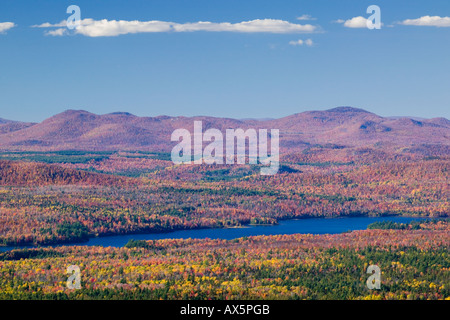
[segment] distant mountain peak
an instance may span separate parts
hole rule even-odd
[[[68,109],[49,118],[43,121],[49,120],[62,119],[71,119],[76,118],[82,116],[82,117],[89,116],[96,116],[96,115],[92,113],[85,110],[80,110]]]
[[[0,119],[0,124],[4,124],[14,122],[14,121],[1,118]]]
[[[136,116],[128,112],[119,112],[121,111],[117,112],[108,113],[108,115],[116,115],[131,116]]]
[[[59,114],[76,114],[85,113],[89,114],[91,113],[85,110],[69,109],[66,110]]]
[[[351,107],[352,106],[340,106],[338,107],[326,110],[328,112],[339,112],[341,113],[352,112],[367,113],[371,113],[363,109]]]
[[[307,111],[278,119],[268,120],[268,122],[253,120],[244,121],[235,119],[201,116],[195,117],[177,116],[140,117],[124,112],[117,112],[99,115],[83,110],[67,110],[36,124],[12,123],[0,124],[0,150],[62,150],[67,149],[100,150],[144,150],[169,152],[171,148],[171,133],[178,128],[192,129],[193,121],[203,121],[203,129],[216,128],[222,131],[229,128],[256,129],[276,128],[280,131],[280,146],[291,151],[300,150],[307,145],[325,145],[329,143],[354,147],[369,146],[382,143],[397,147],[426,144],[450,146],[450,121],[441,118],[419,121],[408,119],[388,119],[364,110],[347,106],[341,106],[329,110]]]

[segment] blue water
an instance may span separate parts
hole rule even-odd
[[[174,238],[180,238],[184,239],[193,238],[227,239],[228,240],[248,236],[267,235],[290,234],[300,233],[307,234],[333,234],[356,230],[365,230],[369,224],[378,221],[389,221],[407,223],[416,220],[422,220],[428,218],[410,217],[349,217],[344,218],[313,218],[281,221],[278,225],[268,226],[251,226],[240,228],[216,229],[206,229],[184,230],[165,233],[135,234],[91,238],[88,242],[67,244],[71,245],[102,246],[123,247],[130,239],[141,240],[152,240]],[[0,251],[8,251],[17,247],[0,247]],[[30,246],[20,248],[30,248]]]

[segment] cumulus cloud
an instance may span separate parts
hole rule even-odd
[[[179,32],[190,31],[204,31],[227,32],[257,33],[293,33],[312,32],[316,30],[316,26],[308,25],[294,24],[287,21],[272,19],[257,19],[255,20],[247,21],[236,23],[230,23],[226,22],[222,23],[202,22],[179,24],[174,24],[174,30]]]
[[[450,27],[450,17],[430,16],[424,16],[417,19],[407,19],[399,23],[403,25],[418,26],[424,26],[445,27]]]
[[[290,45],[295,46],[300,46],[304,45],[309,46],[313,46],[314,42],[310,39],[304,40],[300,39],[298,40],[294,40],[289,42]]]
[[[161,21],[147,21],[143,22],[139,21],[109,20],[104,19],[99,21],[92,20],[88,22],[84,21],[81,24],[75,31],[77,34],[81,34],[89,37],[93,37],[116,36],[125,34],[142,33],[168,32],[172,30],[172,23]]]
[[[65,27],[67,26],[67,22],[68,21],[64,20],[59,23],[53,24],[47,22],[39,25],[34,25],[31,27],[36,28],[43,28],[60,27]]]
[[[367,28],[367,19],[361,16],[360,16],[345,20],[340,19],[335,22],[340,23],[341,23],[345,26],[343,27],[352,28]]]
[[[358,16],[347,20],[339,19],[332,22],[343,24],[344,27],[351,28],[367,28],[368,21],[371,25],[373,22],[373,21],[366,18],[362,16]],[[383,23],[380,24],[383,25]]]
[[[318,27],[308,24],[297,24],[282,20],[270,19],[259,19],[235,23],[224,22],[218,23],[203,21],[191,23],[177,23],[161,21],[141,21],[109,20],[105,19],[101,20],[83,19],[75,30],[75,33],[91,37],[117,36],[125,34],[140,33],[171,32],[193,32],[197,31],[218,32],[260,33],[312,33],[316,31]],[[57,24],[44,23],[32,27],[47,28],[65,26],[65,21]],[[59,35],[63,35],[62,31],[58,31]]]
[[[311,39],[307,39],[305,42],[306,45],[309,46],[313,46],[314,43],[313,42]]]
[[[16,26],[13,22],[0,22],[0,33],[6,33],[6,31]]]
[[[303,15],[298,17],[295,19],[302,21],[316,20],[318,19],[311,16],[312,15],[305,14]]]
[[[45,35],[58,36],[62,36],[66,34],[67,33],[67,29],[65,28],[57,28],[59,29],[52,30],[45,32]]]
[[[289,44],[294,46],[303,45],[304,43],[304,41],[300,39],[298,40],[294,40],[289,42]]]

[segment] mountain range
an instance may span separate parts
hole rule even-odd
[[[83,150],[137,150],[169,152],[175,144],[169,140],[174,129],[184,128],[192,132],[194,120],[203,121],[203,129],[216,128],[223,132],[227,129],[263,128],[280,130],[280,148],[283,152],[302,150],[310,146],[331,145],[337,147],[360,147],[395,148],[418,146],[443,146],[446,151],[450,145],[450,121],[445,118],[419,119],[410,117],[382,117],[364,110],[350,107],[339,107],[323,111],[308,111],[277,119],[237,119],[200,116],[194,117],[172,116],[140,117],[124,112],[118,112],[100,115],[81,110],[68,110],[47,119],[39,123],[32,123],[0,119],[0,150],[6,151]]]

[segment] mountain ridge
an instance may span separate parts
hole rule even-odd
[[[225,129],[264,129],[280,129],[280,148],[300,150],[310,145],[319,144],[335,144],[353,147],[381,144],[400,147],[426,144],[449,145],[450,121],[442,117],[418,120],[411,117],[383,117],[362,109],[345,106],[319,111],[307,111],[276,119],[238,119],[203,116],[186,117],[182,116],[172,116],[140,117],[127,112],[115,112],[99,115],[83,110],[70,109],[50,117],[39,123],[26,123],[1,119],[5,123],[0,122],[0,150],[12,151],[17,150],[55,150],[72,149],[95,150],[130,149],[156,151],[171,151],[170,135],[175,129],[184,128],[193,133],[193,122],[197,120],[202,121],[204,131],[209,128],[216,128],[225,133]]]

